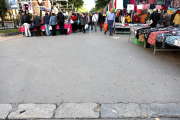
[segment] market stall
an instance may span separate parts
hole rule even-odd
[[[64,26],[64,30],[66,30],[68,35],[72,32],[72,25],[71,24],[65,23]],[[25,27],[24,26],[19,28],[19,32],[25,32]],[[46,30],[45,25],[41,25],[41,31],[45,31]],[[56,30],[59,30],[59,25],[56,25]],[[35,28],[30,31],[36,31],[36,28]],[[50,30],[51,30],[51,29],[50,28]]]

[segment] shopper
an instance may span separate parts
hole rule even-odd
[[[112,10],[111,8],[110,13],[108,13],[106,19],[106,23],[108,23],[108,29],[110,29],[110,34],[108,35],[113,36],[112,34],[113,26],[115,23],[115,14],[113,12],[113,8]],[[106,34],[107,31],[106,30],[104,34]]]
[[[153,22],[151,25],[151,27],[156,27],[157,24],[160,18],[159,14],[155,8],[153,11],[153,12],[150,17],[150,20],[154,21]]]
[[[100,31],[102,31],[103,22],[104,22],[102,13],[100,11],[98,21],[100,25]]]
[[[88,24],[89,26],[88,27],[90,27],[90,21],[91,23],[90,18],[89,12],[87,15]],[[88,28],[88,29],[89,29],[90,28]]]
[[[56,34],[56,27],[57,19],[54,13],[52,13],[52,15],[50,19],[50,24],[52,27],[52,36],[55,36]]]
[[[25,16],[24,25],[25,26],[25,35],[26,35],[26,37],[28,37],[28,33],[29,33],[29,36],[31,36],[31,33],[29,29],[30,28],[30,25],[32,22],[30,21],[31,17],[29,13]],[[29,32],[27,33],[27,32]]]
[[[130,15],[127,13],[125,17],[125,21],[126,23],[130,23],[131,21]]]
[[[50,17],[46,11],[44,18],[44,22],[46,30],[47,37],[48,36],[50,36],[49,23]]]
[[[36,13],[34,18],[33,21],[35,25],[37,34],[37,37],[41,36],[41,28],[40,30],[41,26],[41,18],[37,16],[39,15]]]
[[[96,33],[97,29],[98,16],[96,12],[92,17],[92,22],[94,23],[95,31]]]
[[[136,13],[134,17],[133,15],[133,19],[134,23],[139,23],[140,22],[140,18],[138,13]]]
[[[77,29],[79,29],[79,32],[82,32],[81,20],[81,16],[78,12],[76,15],[77,25]],[[78,21],[79,21],[79,22],[78,23]]]
[[[164,27],[168,27],[170,24],[171,16],[169,12],[167,12],[167,14],[166,12],[162,22],[164,26]]]
[[[60,35],[64,35],[64,16],[62,12],[59,12],[57,16],[57,18],[59,26],[59,31]]]
[[[149,19],[150,21],[150,13],[148,11],[147,16],[145,19],[145,24]]]
[[[24,25],[24,21],[25,13],[23,11],[21,17],[20,15],[21,25],[20,23],[21,26]]]
[[[77,19],[75,14],[72,14],[72,20],[74,23],[72,25],[73,32],[75,32],[76,34],[77,30]]]
[[[82,13],[81,20],[81,24],[83,29],[83,33],[86,33],[85,26],[88,22],[87,21],[87,16],[86,18],[85,13]]]
[[[90,22],[91,30],[93,30],[93,26],[92,17],[93,16],[91,12],[90,17]]]

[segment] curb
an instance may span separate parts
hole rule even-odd
[[[163,104],[157,103],[147,104],[127,103],[108,104],[86,103],[59,103],[57,104],[0,104],[0,119],[78,119],[109,119],[140,118],[157,118],[155,117],[164,118],[180,118],[180,104],[178,103],[169,103]]]

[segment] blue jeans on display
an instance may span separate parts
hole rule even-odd
[[[46,32],[47,35],[50,36],[49,24],[45,24]]]
[[[110,29],[110,35],[112,35],[112,33],[114,21],[110,21],[106,22],[108,23],[108,29]]]

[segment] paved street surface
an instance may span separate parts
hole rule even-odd
[[[154,57],[152,49],[143,49],[143,46],[138,46],[133,43],[128,43],[128,35],[115,35],[111,37],[108,35],[105,36],[102,32],[87,32],[87,34],[79,33],[66,36],[44,37],[15,37],[17,38],[3,40],[0,38],[0,119],[7,118],[14,119],[25,118],[23,119],[34,118],[131,118],[135,117],[139,118],[158,117],[180,117],[180,53],[165,53],[163,52],[157,53]],[[1,118],[1,113],[5,114]],[[172,120],[170,119],[160,119],[163,120]],[[36,110],[41,111],[39,114]],[[72,111],[68,111],[70,107]]]

